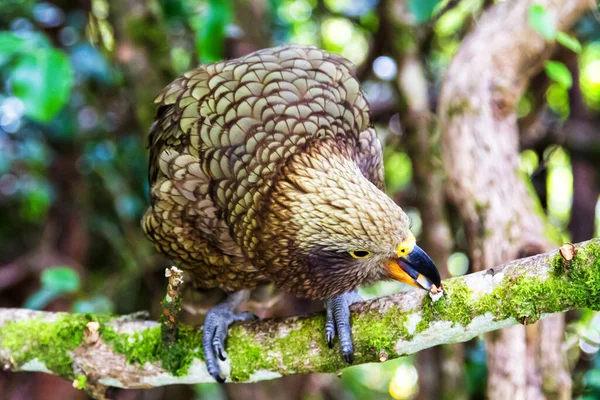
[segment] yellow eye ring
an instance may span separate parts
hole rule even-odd
[[[406,240],[398,245],[396,251],[398,257],[402,257],[407,255],[412,251],[415,246],[415,241],[414,237],[411,237]]]
[[[357,250],[351,251],[349,253],[353,258],[358,259],[362,259],[367,258],[371,256],[371,252],[367,250],[361,249]]]

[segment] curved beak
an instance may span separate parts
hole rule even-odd
[[[426,290],[431,290],[434,285],[436,288],[441,288],[441,279],[437,268],[429,256],[419,246],[414,245],[413,249],[405,256],[390,260],[386,266],[389,274],[392,278],[416,287],[420,287]]]

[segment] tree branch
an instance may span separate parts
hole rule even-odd
[[[357,363],[378,362],[384,353],[389,360],[440,344],[466,341],[477,335],[519,323],[529,324],[548,314],[579,308],[600,309],[600,238],[577,245],[576,257],[568,262],[556,251],[515,261],[492,269],[444,281],[445,295],[435,301],[422,291],[397,294],[353,306],[352,327]],[[130,388],[143,388],[174,384],[187,384],[212,381],[202,360],[201,329],[180,325],[178,342],[165,351],[158,322],[139,320],[139,316],[115,317],[85,314],[52,313],[19,309],[0,309],[0,366],[15,371],[40,371],[55,374],[74,381],[74,386],[83,389],[100,385]],[[337,371],[347,366],[342,360],[338,349],[328,350],[324,337],[324,317],[322,313],[310,316],[256,321],[233,326],[230,330],[227,345],[228,359],[221,366],[231,381],[256,381],[294,374]]]

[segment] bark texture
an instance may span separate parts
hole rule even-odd
[[[380,31],[384,33],[383,37],[390,37],[395,39],[382,42],[389,46],[382,53],[390,52],[397,61],[399,71],[396,83],[396,89],[403,105],[398,112],[402,123],[402,142],[411,159],[413,170],[413,182],[416,194],[416,204],[422,220],[422,231],[418,240],[440,269],[443,278],[450,276],[445,266],[453,248],[453,240],[445,210],[446,202],[443,184],[445,177],[439,151],[440,139],[435,116],[431,109],[430,88],[423,59],[419,53],[425,39],[408,11],[406,2],[401,0],[380,1],[383,11],[381,16]],[[431,400],[439,398],[440,394],[445,398],[458,400],[466,398],[467,385],[465,381],[462,343],[448,344],[445,348],[433,348],[422,351],[418,355],[419,387],[418,400]],[[405,206],[407,202],[398,202]]]
[[[519,256],[537,253],[548,249],[549,241],[545,233],[544,218],[517,169],[519,154],[519,133],[515,111],[517,103],[531,77],[542,68],[544,62],[551,54],[556,44],[545,39],[529,25],[529,11],[534,4],[543,6],[560,31],[568,30],[590,6],[588,0],[538,0],[516,1],[501,2],[490,8],[479,21],[476,28],[463,42],[447,73],[442,90],[439,110],[444,162],[448,177],[448,195],[458,208],[465,227],[465,231],[474,270],[480,271]],[[489,370],[489,399],[501,399],[570,398],[571,384],[563,358],[550,357],[549,354],[562,354],[562,334],[564,322],[561,315],[544,321],[541,332],[559,332],[551,336],[533,335],[528,348],[525,327],[514,327],[488,338]],[[543,382],[543,394],[536,389],[541,378]],[[544,343],[540,345],[534,337],[539,337]]]
[[[433,114],[430,109],[429,88],[424,66],[415,48],[403,52],[398,48],[396,56],[399,66],[398,89],[401,97],[406,104],[406,111],[402,114],[407,140],[406,148],[412,160],[414,185],[417,193],[417,205],[422,221],[423,230],[420,239],[421,246],[427,251],[437,265],[441,267],[440,273],[444,278],[450,276],[445,266],[453,248],[453,241],[445,209],[446,201],[443,184],[445,177],[439,151],[440,139]],[[433,348],[419,353],[419,398],[423,400],[437,398],[442,393],[443,397],[457,400],[467,398],[463,359],[464,353],[462,343],[447,344],[447,349]]]
[[[578,244],[576,257],[568,262],[556,251],[515,261],[492,269],[444,281],[445,294],[435,300],[423,291],[403,293],[352,306],[352,329],[357,363],[378,362],[383,352],[391,359],[441,344],[466,341],[477,335],[520,323],[532,323],[548,314],[575,308],[600,309],[600,239]],[[159,324],[137,318],[42,312],[19,309],[0,309],[0,366],[15,371],[40,371],[58,375],[72,380],[75,387],[97,392],[105,386],[144,388],[173,384],[187,384],[213,381],[206,369],[201,348],[201,330],[184,325],[180,326],[178,342],[164,351]],[[317,372],[335,372],[347,366],[339,355],[339,349],[328,350],[323,331],[325,317],[321,313],[310,316],[257,321],[231,326],[227,344],[228,359],[221,365],[232,381],[256,381],[289,375]]]

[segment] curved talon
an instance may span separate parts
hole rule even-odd
[[[236,323],[238,321],[246,321],[257,320],[258,318],[259,317],[254,314],[246,311],[247,312],[242,312],[234,315]]]
[[[352,339],[351,338],[350,313],[349,306],[356,303],[364,300],[354,291],[328,299],[325,303],[326,311],[326,319],[325,332],[328,345],[332,349],[334,338],[337,332],[343,356],[347,363],[352,364],[354,360]]]
[[[343,354],[344,356],[345,361],[349,364],[353,364],[354,360],[354,358],[353,349],[351,352],[347,354]]]
[[[223,361],[225,361],[227,357],[226,358],[226,353],[225,353],[223,348],[220,344],[219,346],[215,348],[215,352],[220,360]]]
[[[217,326],[214,333],[212,342],[212,346],[214,353],[218,356],[221,361],[225,361],[226,357],[224,353],[224,341],[227,334],[227,326],[222,323]]]
[[[204,351],[204,357],[207,369],[209,373],[217,382],[222,383],[226,381],[221,375],[217,357],[222,361],[226,360],[225,344],[228,328],[233,322],[252,320],[258,318],[253,314],[248,312],[236,313],[233,310],[243,301],[248,298],[246,292],[238,292],[231,295],[222,303],[214,307],[207,313],[202,336],[202,344]]]
[[[326,339],[329,349],[333,348],[333,342],[335,335],[335,323],[332,310],[329,306],[326,309],[326,322],[325,329]]]

